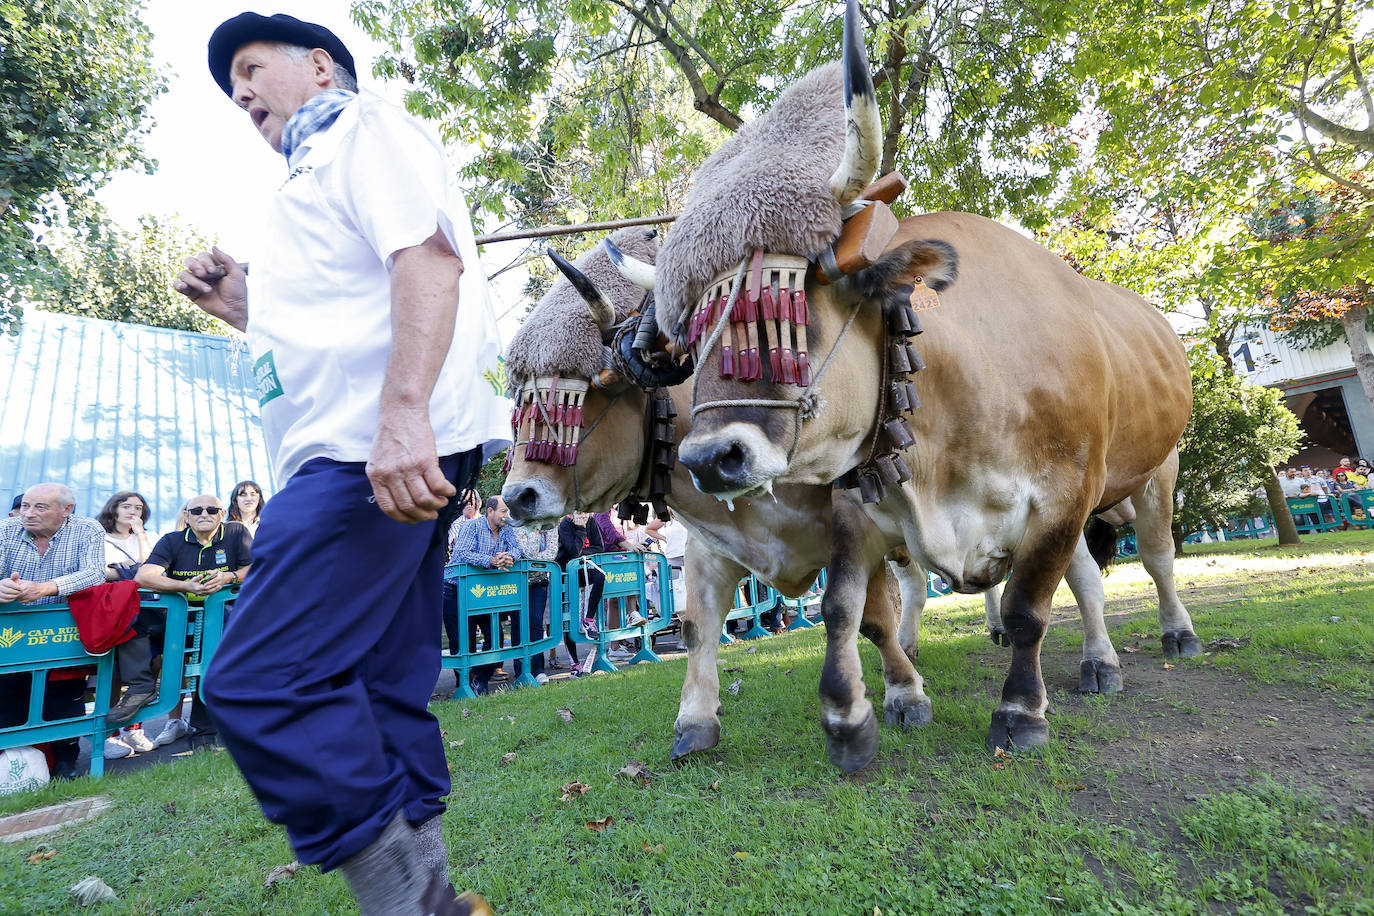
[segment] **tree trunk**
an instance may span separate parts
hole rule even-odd
[[[1273,515],[1280,545],[1296,545],[1301,543],[1292,514],[1289,510],[1280,485],[1276,471],[1271,467],[1265,482],[1265,489],[1271,513]]]
[[[1175,558],[1184,556],[1184,541],[1185,535],[1180,526],[1176,524],[1171,527],[1172,536],[1174,545],[1174,554]]]
[[[1374,355],[1371,351],[1366,329],[1368,310],[1365,305],[1355,305],[1348,309],[1340,318],[1355,367],[1366,397],[1374,409]]]

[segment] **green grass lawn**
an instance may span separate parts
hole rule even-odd
[[[982,745],[1008,659],[983,636],[981,597],[953,596],[929,602],[919,665],[936,710],[933,724],[911,733],[885,727],[875,764],[848,778],[828,764],[818,723],[817,686],[825,633],[814,630],[724,648],[722,684],[741,678],[738,695],[723,693],[721,748],[679,767],[666,759],[685,665],[679,660],[537,689],[435,705],[446,733],[455,787],[445,825],[455,886],[480,890],[504,913],[802,914],[1034,913],[1374,913],[1374,839],[1368,771],[1374,768],[1370,682],[1374,675],[1374,533],[1352,532],[1305,538],[1302,547],[1206,545],[1178,563],[1178,584],[1202,639],[1249,637],[1249,644],[1166,667],[1160,654],[1152,588],[1137,563],[1115,566],[1106,581],[1110,630],[1125,664],[1126,693],[1109,698],[1076,695],[1079,630],[1071,621],[1053,627],[1043,663],[1051,695],[1051,746],[1039,754],[1006,760],[987,756]],[[115,805],[99,818],[45,838],[58,855],[30,865],[37,842],[0,847],[0,913],[71,913],[67,888],[86,875],[99,875],[121,899],[91,910],[105,913],[349,913],[343,880],[307,869],[272,888],[262,887],[268,871],[293,859],[281,831],[264,822],[227,754],[205,753],[123,776],[51,786],[35,796],[0,799],[0,814],[100,791]],[[882,684],[875,650],[864,642],[866,678],[881,704]],[[1056,598],[1056,616],[1076,617],[1067,590]],[[648,766],[648,778],[617,775],[632,760]],[[574,780],[591,788],[563,801],[561,788]]]

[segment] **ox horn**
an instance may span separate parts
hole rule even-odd
[[[586,302],[593,317],[604,338],[613,333],[616,325],[615,311],[613,307],[604,297],[593,282],[571,263],[551,247],[545,251],[555,265]]]
[[[843,62],[847,121],[844,160],[830,178],[830,188],[842,206],[848,205],[867,187],[876,172],[881,148],[880,140],[882,125],[863,40],[859,17],[858,0],[847,0],[843,38]]]
[[[620,272],[627,279],[646,290],[652,291],[655,286],[655,266],[625,254],[612,242],[608,239],[604,239],[602,243],[613,264]]]

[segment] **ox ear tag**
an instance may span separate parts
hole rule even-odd
[[[925,285],[923,278],[918,278],[913,286],[913,290],[909,300],[912,309],[916,312],[926,311],[939,307],[941,303],[937,292]]]

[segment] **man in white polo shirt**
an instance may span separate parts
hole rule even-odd
[[[249,333],[265,433],[282,489],[265,507],[254,545],[255,565],[205,680],[205,697],[223,738],[269,819],[284,825],[300,861],[342,871],[365,914],[484,912],[480,899],[453,900],[439,820],[450,785],[441,735],[426,705],[439,671],[442,571],[448,525],[483,461],[509,443],[509,404],[497,387],[499,341],[464,201],[452,184],[442,148],[418,123],[376,96],[358,92],[352,56],[332,31],[288,16],[244,13],[219,25],[208,43],[211,75],[287,162],[287,175],[266,218],[268,245],[250,276],[218,248],[188,261],[176,287],[208,312]]]

